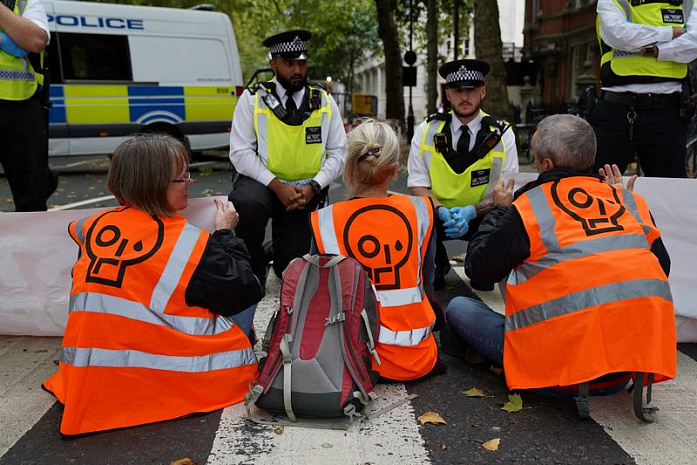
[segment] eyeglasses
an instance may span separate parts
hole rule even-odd
[[[177,183],[189,183],[193,181],[190,172],[185,172],[187,173],[184,173],[183,177],[179,179],[175,179],[170,182]]]

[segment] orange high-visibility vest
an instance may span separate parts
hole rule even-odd
[[[379,372],[381,376],[396,380],[411,380],[425,375],[434,367],[437,360],[437,347],[432,332],[436,317],[423,289],[422,266],[432,231],[433,219],[433,209],[428,198],[399,195],[392,195],[381,199],[361,198],[335,204],[312,213],[311,220],[315,241],[321,254],[338,254],[355,258],[366,270],[375,289],[380,310],[380,334],[376,347],[380,361],[380,366],[373,360],[373,369]]]
[[[185,290],[204,252],[210,234],[187,222],[183,217],[161,218],[151,216],[137,209],[122,207],[71,223],[68,230],[80,248],[80,255],[74,266],[69,318],[62,346],[59,371],[43,384],[65,405],[60,433],[71,435],[131,426],[170,419],[196,412],[208,412],[240,402],[248,390],[248,384],[258,373],[255,355],[245,334],[227,318],[213,314],[207,309],[186,305]]]
[[[520,214],[531,243],[530,257],[510,273],[506,286],[504,364],[509,389],[565,386],[590,381],[608,373],[625,372],[654,372],[656,382],[674,378],[676,370],[676,333],[673,304],[668,280],[650,246],[661,235],[652,222],[647,204],[643,198],[626,190],[617,190],[595,178],[578,176],[542,184],[519,197],[513,204]]]

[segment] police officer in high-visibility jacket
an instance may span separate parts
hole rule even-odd
[[[446,237],[450,239],[468,239],[476,229],[481,219],[491,207],[491,191],[501,177],[518,171],[518,157],[513,132],[508,123],[488,115],[481,110],[480,106],[486,95],[484,77],[489,71],[489,64],[483,60],[465,59],[449,62],[440,67],[439,72],[446,82],[446,97],[452,108],[451,112],[433,114],[417,128],[412,139],[408,162],[408,186],[412,195],[428,196],[433,199],[438,211],[436,264],[437,268],[435,285],[437,289],[444,285],[444,276],[451,269],[443,241]],[[484,290],[493,289],[493,283],[479,283],[475,281],[473,287]]]
[[[694,3],[670,0],[657,1],[597,0],[597,28],[601,51],[601,68],[602,94],[597,106],[591,113],[589,119],[596,133],[598,149],[595,165],[596,170],[608,163],[616,163],[622,172],[637,158],[645,176],[668,177],[685,177],[686,133],[691,111],[683,96],[684,83],[688,74],[688,64],[697,58],[697,16]],[[688,95],[696,90],[686,88]]]
[[[238,101],[233,118],[230,142],[230,159],[239,175],[229,196],[244,219],[237,230],[238,237],[244,239],[252,258],[252,269],[261,282],[265,283],[267,259],[263,245],[267,222],[272,219],[273,267],[278,277],[292,259],[307,253],[310,243],[309,213],[317,207],[329,184],[340,175],[346,156],[346,136],[341,115],[336,103],[325,89],[307,84],[307,43],[312,34],[305,30],[293,30],[274,35],[262,43],[270,49],[271,58],[269,64],[276,76],[272,82],[260,83],[244,92]]]
[[[434,310],[441,311],[432,292],[432,283],[434,268],[434,248],[432,232],[434,217],[433,205],[428,197],[408,196],[388,193],[388,186],[397,176],[399,165],[399,143],[396,134],[386,123],[369,121],[360,125],[349,134],[349,151],[344,177],[353,198],[321,209],[311,215],[315,248],[321,253],[338,254],[355,258],[366,270],[375,289],[380,310],[380,332],[376,347],[378,356],[373,362],[373,369],[389,380],[407,381],[444,372],[446,367],[438,358],[438,350],[432,331],[438,329]]]
[[[256,358],[247,335],[233,320],[236,314],[259,301],[262,295],[261,286],[251,270],[245,244],[231,231],[240,219],[231,203],[216,202],[215,231],[212,235],[187,222],[178,212],[188,205],[188,187],[193,181],[187,169],[187,152],[181,143],[170,136],[144,134],[126,142],[115,150],[106,185],[123,206],[69,224],[69,233],[79,246],[78,260],[73,268],[69,317],[62,345],[59,371],[45,382],[43,386],[65,404],[60,433],[72,435],[132,426],[175,418],[195,412],[208,412],[240,402],[258,373]]]
[[[579,397],[579,385],[588,382],[590,393],[600,395],[616,392],[626,386],[631,372],[651,373],[655,382],[673,378],[676,371],[676,333],[673,304],[667,276],[670,268],[670,260],[644,198],[630,191],[634,181],[625,189],[618,169],[605,166],[602,175],[592,174],[596,144],[592,127],[582,119],[571,115],[553,115],[540,122],[532,140],[532,149],[539,178],[519,189],[513,201],[513,182],[498,184],[493,196],[496,207],[490,212],[469,244],[465,265],[466,273],[473,278],[498,281],[508,276],[505,288],[505,316],[495,312],[478,300],[458,296],[447,306],[447,315],[455,330],[468,344],[496,363],[503,366],[509,389],[552,388],[542,392]]]
[[[43,66],[43,51],[49,41],[48,21],[45,11],[39,0],[18,1],[9,0],[0,3],[0,160],[12,192],[16,211],[39,211],[47,209],[46,201],[57,188],[57,176],[48,168],[48,149],[47,118],[44,102],[47,92]]]

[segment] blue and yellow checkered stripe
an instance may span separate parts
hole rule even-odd
[[[49,123],[86,124],[111,124],[132,123],[146,125],[155,122],[167,122],[172,124],[201,121],[231,121],[237,99],[234,95],[235,87],[160,86],[97,85],[51,85],[50,96],[53,106],[49,113]]]

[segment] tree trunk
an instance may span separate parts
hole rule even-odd
[[[383,43],[385,59],[385,83],[386,105],[386,118],[391,119],[398,119],[403,130],[404,128],[404,117],[405,113],[403,85],[402,84],[402,56],[398,36],[398,30],[395,24],[393,13],[396,9],[396,5],[394,0],[375,0],[377,10],[378,24],[378,33]]]
[[[487,61],[492,68],[486,79],[487,94],[483,105],[483,109],[494,116],[512,121],[512,109],[508,99],[507,86],[507,77],[502,54],[502,44],[499,17],[498,2],[490,0],[474,0],[474,39],[477,58]]]
[[[429,115],[436,112],[438,94],[437,94],[438,40],[438,19],[437,0],[427,0],[427,67],[426,65],[428,79],[427,82],[427,112]]]

